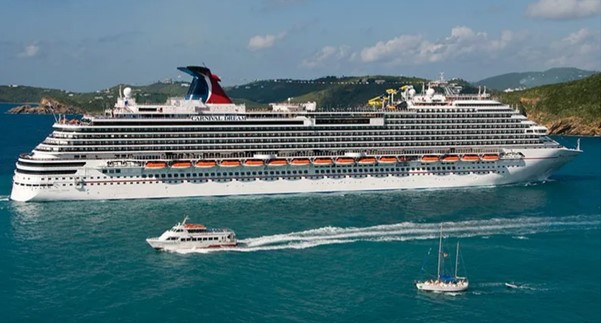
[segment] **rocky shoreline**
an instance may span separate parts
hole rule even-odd
[[[84,114],[86,111],[78,107],[70,106],[52,98],[47,97],[43,97],[37,106],[25,105],[18,106],[10,109],[5,113],[12,114]]]
[[[580,117],[572,116],[566,117],[550,116],[544,113],[538,112],[528,113],[528,118],[533,121],[548,128],[548,133],[551,135],[587,136],[601,136],[601,120],[591,121]]]

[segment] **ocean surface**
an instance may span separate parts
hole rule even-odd
[[[601,322],[601,138],[581,138],[583,153],[544,183],[472,189],[431,190],[375,193],[277,195],[271,196],[77,202],[19,203],[8,201],[14,164],[19,153],[30,151],[51,132],[53,116],[9,115],[0,114],[0,308],[1,322],[408,322]],[[232,228],[246,246],[236,251],[173,253],[153,251],[145,242],[145,238],[158,235],[185,217],[208,226]],[[453,256],[455,241],[461,240],[461,273],[467,273],[471,288],[464,294],[447,295],[418,292],[412,282],[436,272],[436,253],[439,224],[444,226],[447,251]],[[559,142],[574,148],[576,137],[555,137]],[[508,289],[503,283],[514,282],[520,288]]]

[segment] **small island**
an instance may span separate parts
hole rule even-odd
[[[55,99],[47,97],[42,97],[42,98],[37,106],[25,105],[18,106],[8,110],[7,113],[12,114],[82,114],[86,112],[82,109],[77,107],[67,105]]]

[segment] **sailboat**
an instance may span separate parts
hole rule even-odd
[[[417,281],[416,286],[418,290],[437,292],[461,292],[468,289],[469,283],[467,277],[459,277],[458,274],[459,246],[459,242],[457,242],[455,265],[455,270],[454,277],[443,273],[443,259],[447,254],[443,252],[442,243],[442,225],[441,225],[439,242],[438,257],[437,275],[436,279]]]

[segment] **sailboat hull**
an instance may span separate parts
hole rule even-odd
[[[465,281],[454,282],[448,283],[440,282],[434,281],[436,282],[416,282],[416,286],[418,290],[433,292],[461,292],[467,290],[469,286],[469,282]]]

